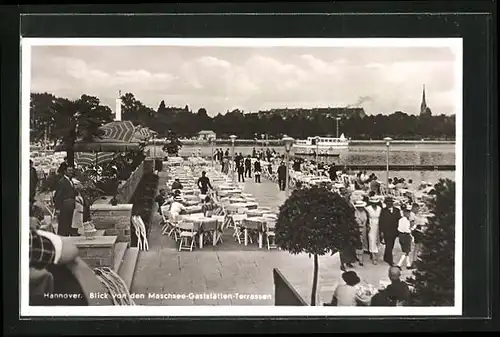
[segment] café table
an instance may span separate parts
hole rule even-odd
[[[220,185],[219,184],[218,189],[223,191],[234,190],[235,188],[235,186],[225,185]]]
[[[269,219],[267,219],[263,217],[248,217],[242,221],[242,226],[244,230],[244,238],[245,242],[244,243],[246,247],[248,243],[248,230],[256,230],[258,233],[258,244],[259,248],[262,248],[263,244],[263,233],[265,232],[266,224],[268,220]]]
[[[257,209],[250,209],[252,210],[248,210],[246,213],[248,217],[262,217],[264,215],[264,211]]]
[[[230,197],[229,200],[231,203],[244,203],[247,201],[243,198],[239,197]]]
[[[181,218],[187,222],[190,222],[194,224],[195,231],[198,233],[199,239],[199,248],[202,249],[203,247],[203,242],[204,234],[203,236],[204,231],[208,231],[213,230],[213,245],[215,246],[218,240],[217,231],[221,228],[217,225],[219,224],[218,219],[210,217],[205,217],[203,214],[199,215],[188,214],[190,215],[185,215]]]
[[[225,192],[229,195],[235,194],[239,194],[243,191],[240,189],[233,189],[229,190],[225,190]]]
[[[245,207],[250,210],[253,209],[257,209],[259,205],[257,202],[249,201],[250,202],[245,202]]]
[[[237,209],[246,208],[246,203],[232,203],[228,205],[227,204],[226,209],[230,212],[236,212],[239,210]]]

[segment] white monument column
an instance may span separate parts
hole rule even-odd
[[[121,121],[121,102],[122,104],[121,95],[121,91],[119,91],[118,98],[116,99],[115,116],[115,120],[117,121]]]

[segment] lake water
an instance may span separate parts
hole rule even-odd
[[[391,164],[408,165],[454,165],[456,156],[456,144],[436,144],[417,143],[413,144],[391,144],[389,159]],[[351,145],[348,150],[341,152],[339,157],[320,157],[323,162],[329,163],[334,162],[338,165],[351,164],[360,164],[385,165],[386,161],[386,147],[382,144],[365,144],[361,145]],[[426,181],[436,182],[439,178],[447,178],[455,180],[455,171],[390,171],[390,177],[395,177],[415,180],[415,182]],[[195,152],[200,151],[202,157],[210,157],[212,150],[211,146],[189,145],[183,145],[180,152],[180,156],[188,156]],[[235,152],[245,155],[251,154],[253,148],[263,150],[262,146],[235,146]],[[386,171],[373,171],[379,178],[384,179],[386,175]],[[284,153],[283,147],[268,147],[274,149],[279,153]],[[221,148],[224,150],[229,149],[231,154],[231,149],[226,146]],[[157,149],[162,148],[158,146]]]

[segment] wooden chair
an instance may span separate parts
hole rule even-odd
[[[168,216],[169,212],[170,206],[162,206],[161,209],[162,221],[163,225],[162,230],[162,235],[167,235],[174,238],[177,242],[177,236],[178,232],[176,224],[171,221]]]
[[[179,237],[180,241],[179,246],[179,251],[186,250],[192,251],[194,247],[196,239],[197,233],[196,234],[194,223],[181,222],[180,224],[179,222],[179,231],[180,229]]]
[[[243,207],[244,208],[238,208],[237,213],[237,215],[245,216],[244,217],[243,219],[236,218],[239,219],[235,221],[235,234],[237,237],[238,242],[241,244],[241,238],[245,238],[246,235],[251,244],[252,243],[253,243],[252,237],[246,232],[246,228],[243,225],[244,219],[247,217],[246,214],[248,210],[247,209]]]
[[[217,222],[217,228],[216,232],[215,243],[219,242],[223,244],[222,235],[224,232],[226,220],[226,216],[224,215],[213,215],[212,218],[214,218]]]
[[[265,233],[266,237],[268,251],[269,250],[273,248],[277,248],[276,244],[275,243],[275,235],[276,221],[274,220],[267,220],[266,223]]]

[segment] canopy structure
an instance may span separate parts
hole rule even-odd
[[[140,139],[145,141],[150,139],[151,138],[152,138],[158,133],[146,127],[138,126],[136,129],[134,136],[135,138]]]
[[[100,128],[104,133],[101,139],[111,139],[117,141],[128,142],[132,141],[136,132],[136,128],[132,122],[128,121],[116,121],[109,123],[102,126]]]
[[[76,152],[75,155],[75,161],[77,165],[82,166],[103,165],[112,161],[116,157],[116,153],[110,152],[98,152],[94,153]]]
[[[141,150],[142,139],[135,138],[136,132],[136,128],[131,121],[115,121],[104,125],[100,128],[103,132],[103,134],[100,138],[96,138],[91,141],[77,140],[74,147],[74,152],[119,152],[136,151]],[[57,151],[67,151],[63,144],[58,144],[54,150]]]

